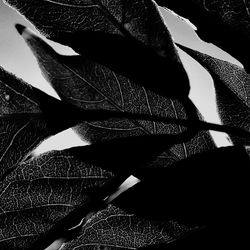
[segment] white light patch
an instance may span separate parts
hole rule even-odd
[[[126,179],[120,186],[116,192],[111,195],[107,198],[106,203],[110,203],[111,202],[121,194],[138,183],[140,182],[140,180],[132,175]]]
[[[32,154],[35,156],[37,156],[43,153],[53,150],[62,150],[73,147],[79,146],[83,146],[89,144],[78,137],[72,129],[68,129],[54,136],[52,136],[46,140],[41,143],[33,152]]]
[[[245,146],[246,151],[248,154],[250,158],[250,146]]]
[[[26,27],[23,31],[21,35],[22,35],[22,37],[26,40],[31,39],[35,34],[32,30]]]
[[[196,32],[197,28],[194,24],[189,21],[190,20],[179,15],[173,11],[165,7],[162,7],[163,9],[167,11],[173,15],[187,24],[194,30],[195,30]]]
[[[46,250],[58,250],[63,249],[64,244],[66,240],[65,238],[62,238],[55,240],[52,244],[45,249]]]

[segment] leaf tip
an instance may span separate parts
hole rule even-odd
[[[31,30],[25,26],[21,24],[15,24],[15,28],[16,28],[18,32],[24,39],[25,40],[31,39],[34,35],[35,34],[31,31],[33,30]]]
[[[17,23],[16,25],[15,23],[15,27],[19,34],[22,35],[23,33],[27,28],[26,27],[22,25]]]

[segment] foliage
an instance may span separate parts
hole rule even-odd
[[[33,87],[1,68],[0,73],[0,179],[0,209],[0,249],[44,249],[65,242],[61,249],[147,249],[156,248],[182,249],[189,247],[193,249],[210,249],[216,245],[221,247],[238,246],[248,244],[246,230],[249,206],[246,198],[248,194],[249,154],[246,149],[250,141],[250,97],[248,49],[249,37],[249,1],[154,0],[70,0],[5,0],[6,4],[15,8],[26,18],[47,38],[70,47],[77,52],[76,56],[60,55],[42,38],[20,24],[15,27],[34,54],[44,76],[62,99],[58,100]],[[217,45],[242,62],[243,68],[182,46],[178,46],[205,67],[213,78],[217,100],[217,106],[223,125],[206,123],[188,96],[190,89],[189,79],[180,59],[174,42],[161,16],[158,5],[169,8],[194,23],[198,28],[197,33],[202,38]],[[32,155],[33,150],[45,139],[70,127],[82,138],[91,144],[59,151],[53,151],[37,156]],[[226,131],[235,145],[217,149],[208,130]],[[141,181],[117,197],[112,196],[130,175],[136,176]]]

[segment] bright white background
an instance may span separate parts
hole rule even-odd
[[[35,30],[35,28],[15,11],[9,7],[5,6],[1,0],[0,5],[0,65],[32,85],[37,87],[51,95],[57,96],[54,91],[44,79],[41,74],[35,59],[31,52],[21,37],[19,36],[14,27],[14,23],[20,23]],[[203,115],[206,121],[220,123],[216,110],[213,83],[212,79],[205,69],[204,69],[190,57],[180,51],[181,58],[190,78],[191,86],[191,92],[190,96]],[[198,39],[191,27],[184,21],[178,18],[166,10],[161,9],[166,23],[172,34],[175,41],[192,48],[211,55],[218,58],[239,64],[236,60],[226,53],[214,46],[203,42]],[[71,128],[49,139],[41,144],[36,152],[39,153],[54,149],[61,149],[73,146],[85,144],[74,134]],[[212,133],[214,140],[218,146],[230,145],[224,133]],[[48,41],[60,54],[72,54],[74,53],[70,48]]]

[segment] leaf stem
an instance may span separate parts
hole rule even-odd
[[[184,126],[190,128],[197,130],[210,130],[227,133],[231,135],[239,136],[245,138],[250,138],[250,132],[245,130],[241,128],[225,125],[216,124],[202,121],[193,117],[187,119],[170,117],[163,117],[154,115],[146,114],[138,114],[127,112],[122,112],[103,110],[84,110],[77,107],[73,107],[73,108],[64,113],[65,121],[68,127],[72,127],[82,122],[87,121],[100,121],[110,119],[125,119],[142,120],[156,122],[161,122],[167,124],[171,124]],[[40,118],[47,119],[46,114],[38,113],[21,113],[23,114],[5,115],[1,116],[0,119],[22,119],[25,117]],[[65,127],[66,130],[66,124]],[[57,131],[54,132],[57,133]]]

